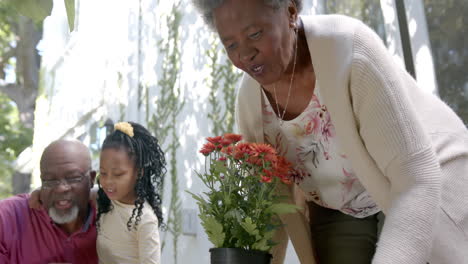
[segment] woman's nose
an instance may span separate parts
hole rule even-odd
[[[255,48],[246,46],[248,47],[246,47],[242,48],[240,54],[240,58],[241,62],[245,63],[249,63],[249,62],[253,61],[257,53],[257,51]]]

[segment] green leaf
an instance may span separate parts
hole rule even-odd
[[[74,29],[75,13],[75,0],[64,0],[67,16],[70,31],[71,33]]]
[[[300,209],[298,206],[292,204],[282,203],[278,203],[270,206],[267,210],[268,211],[278,215],[283,214],[293,213]]]
[[[255,237],[259,235],[259,232],[255,223],[253,223],[251,218],[249,217],[247,217],[241,224],[241,225],[247,233]]]
[[[19,13],[24,16],[28,17],[36,23],[41,23],[46,17],[50,15],[53,5],[53,0],[6,0],[6,3],[11,6]]]
[[[189,193],[192,197],[193,199],[197,201],[200,206],[205,208],[210,206],[209,205],[203,198],[203,197],[200,196],[192,193],[193,192],[187,191],[185,192]]]
[[[275,233],[276,229],[272,229],[268,231],[266,231],[263,233],[263,237],[252,245],[252,249],[263,251],[269,251],[273,245],[275,245],[276,244],[272,241],[271,241]]]
[[[225,216],[228,220],[230,218],[236,220],[237,222],[241,222],[242,216],[241,211],[237,209],[232,209],[228,211],[225,215]]]
[[[222,173],[225,174],[227,173],[227,169],[224,161],[213,161],[211,165],[213,172],[220,174]]]
[[[225,233],[223,232],[223,228],[221,224],[212,216],[200,215],[201,223],[205,230],[208,236],[208,239],[213,243],[215,247],[222,247],[225,239]]]
[[[257,250],[263,251],[267,251],[269,250],[271,246],[268,243],[268,239],[264,238],[257,242],[252,245],[252,249]]]

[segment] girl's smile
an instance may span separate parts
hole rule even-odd
[[[126,150],[121,148],[106,148],[101,152],[100,161],[100,174],[99,181],[103,190],[110,200],[116,200],[123,203],[129,204],[133,204],[136,198],[135,187],[137,176],[137,171],[135,167],[134,160],[130,158]]]

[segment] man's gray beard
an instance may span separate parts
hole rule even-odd
[[[69,210],[70,211],[60,215],[54,207],[49,208],[48,214],[55,223],[59,224],[63,224],[71,222],[77,219],[79,211],[78,206],[75,205]]]

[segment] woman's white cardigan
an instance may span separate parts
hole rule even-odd
[[[317,79],[320,83],[323,102],[329,111],[344,151],[347,155],[359,180],[385,214],[386,218],[373,263],[383,264],[468,263],[468,133],[466,127],[450,108],[433,95],[427,93],[418,88],[413,78],[394,62],[379,37],[361,22],[344,16],[327,15],[323,16],[302,17],[309,49]],[[246,74],[239,91],[236,106],[236,119],[239,130],[247,141],[264,142],[262,122],[260,85]],[[273,250],[275,264],[283,262],[286,244],[285,233],[289,236],[302,264],[314,263],[309,224],[304,212],[280,216],[285,225],[286,233],[281,229],[276,236],[282,243]],[[280,189],[291,201],[303,206],[304,201],[295,185]]]

